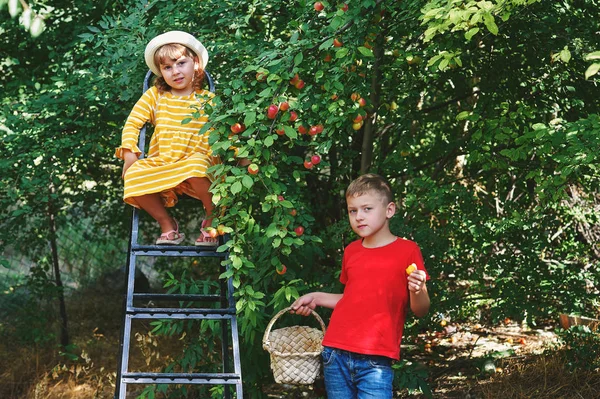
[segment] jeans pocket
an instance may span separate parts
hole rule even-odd
[[[330,365],[335,357],[335,350],[331,348],[325,346],[321,355],[323,360],[323,366],[327,366]]]
[[[388,358],[381,356],[374,356],[369,359],[369,364],[371,367],[380,368],[387,368],[391,367],[392,363],[392,360]]]

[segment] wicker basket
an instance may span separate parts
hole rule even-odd
[[[267,326],[263,339],[263,348],[270,353],[271,367],[276,383],[295,384],[313,384],[320,371],[320,355],[323,349],[321,342],[326,330],[324,322],[316,312],[312,311],[312,315],[319,321],[322,330],[305,326],[294,326],[281,328],[271,331],[273,324],[280,316],[289,311],[291,306],[282,310],[275,315]]]

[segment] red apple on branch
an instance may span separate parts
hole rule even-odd
[[[237,134],[238,134],[245,130],[245,126],[244,125],[239,123],[234,123],[236,124],[231,125],[230,129],[232,133]]]
[[[320,156],[315,154],[315,155],[312,156],[311,159],[312,164],[315,165],[319,164],[321,162],[321,158]]]
[[[277,105],[271,104],[268,108],[267,113],[267,117],[270,119],[275,119],[276,116],[279,110],[278,106]]]
[[[324,8],[324,7],[323,3],[319,2],[320,1],[314,3],[314,9],[319,12],[323,10]]]
[[[248,165],[247,169],[250,174],[254,175],[258,174],[259,170],[259,166],[254,163],[253,163],[249,165]]]
[[[287,269],[287,267],[283,264],[282,263],[281,268],[276,268],[276,272],[280,275],[282,275],[286,273]]]
[[[289,121],[292,122],[296,121],[298,117],[297,113],[294,111],[290,111],[290,117]]]
[[[296,230],[294,230],[297,236],[301,236],[304,232],[304,228],[301,226],[299,226],[294,229]]]

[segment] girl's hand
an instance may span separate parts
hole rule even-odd
[[[313,310],[317,307],[314,296],[311,294],[307,294],[302,296],[295,301],[291,306],[292,308],[291,313],[300,314],[298,315],[308,316],[311,314],[311,310]]]
[[[129,167],[138,160],[138,156],[134,153],[130,151],[124,151],[123,158],[124,156],[124,162],[122,174],[122,178],[124,178],[124,176]]]
[[[410,292],[417,294],[421,292],[425,286],[426,278],[426,273],[422,270],[415,270],[407,277],[408,283],[408,288]]]

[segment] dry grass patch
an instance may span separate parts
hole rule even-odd
[[[483,399],[526,399],[591,399],[600,397],[600,371],[580,371],[572,372],[567,369],[567,361],[563,350],[526,359],[506,359],[504,367],[505,373],[496,375],[489,382],[480,385],[479,390]]]

